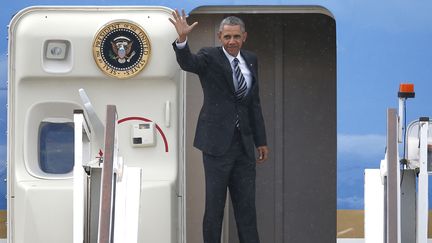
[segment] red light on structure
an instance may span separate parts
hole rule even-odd
[[[404,83],[406,84],[400,84],[399,92],[412,92],[410,93],[414,92],[414,84]]]
[[[406,83],[402,83],[404,84],[400,84],[398,95],[398,97],[403,98],[414,98],[415,96],[414,88],[414,84]]]

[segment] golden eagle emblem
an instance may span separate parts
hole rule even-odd
[[[133,43],[130,39],[124,36],[120,36],[116,38],[111,42],[113,53],[115,54],[111,57],[115,59],[120,63],[130,62],[131,58],[137,53],[134,51],[131,52]]]
[[[105,24],[96,34],[94,38],[92,47],[94,59],[99,69],[105,74],[109,76],[121,79],[125,79],[133,77],[140,73],[148,63],[151,53],[151,45],[149,37],[143,28],[137,24],[126,20],[117,20]]]

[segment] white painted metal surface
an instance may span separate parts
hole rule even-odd
[[[418,177],[418,181],[417,207],[417,212],[416,241],[418,243],[423,243],[427,241],[428,229],[428,180],[427,165],[428,133],[429,121],[420,121],[420,137],[419,150],[420,156],[419,160],[420,164]]]
[[[369,243],[384,242],[384,186],[381,180],[380,169],[366,169],[364,173],[365,182],[364,187],[364,191],[365,223],[365,229],[364,227],[365,237],[364,242]]]
[[[139,222],[140,192],[141,180],[141,168],[130,168],[126,166],[124,169],[123,179],[117,183],[116,200],[115,223],[114,242],[121,242],[136,243],[138,242]]]
[[[366,241],[365,240],[360,238],[358,239],[341,238],[340,238],[338,238],[337,241],[337,243],[366,243]]]
[[[360,238],[351,239],[347,238],[338,238],[337,241],[337,243],[366,243],[366,241],[364,239]],[[432,243],[432,240],[428,238],[427,243]]]
[[[405,98],[401,98],[401,96],[398,100],[398,114],[399,118],[398,125],[398,143],[402,143],[403,141],[404,136],[403,135],[404,128],[405,110],[405,104],[407,99]]]
[[[46,243],[73,242],[73,186],[72,173],[62,174],[53,174],[41,172],[38,162],[38,133],[40,121],[50,118],[73,121],[73,109],[83,109],[78,90],[84,88],[92,102],[96,115],[104,119],[106,105],[111,104],[116,105],[119,116],[119,148],[127,167],[135,167],[141,169],[141,186],[137,200],[139,204],[137,242],[178,242],[183,236],[183,177],[179,177],[179,173],[183,173],[183,157],[181,151],[183,147],[183,74],[176,62],[170,43],[177,37],[175,31],[168,19],[172,10],[161,7],[38,7],[26,9],[16,15],[10,24],[9,53],[10,69],[8,103],[8,159],[9,163],[8,192],[8,241],[12,243],[25,243],[42,242]],[[137,75],[128,79],[115,79],[104,74],[96,65],[92,53],[92,45],[96,32],[108,23],[117,20],[128,20],[141,26],[146,32],[151,43],[151,55],[145,68]],[[155,147],[131,147],[131,126],[145,119],[153,121],[158,127]],[[68,54],[64,60],[48,59],[42,55],[46,54],[45,46],[48,41],[59,41],[69,48]],[[98,157],[100,147],[92,134],[91,160]]]
[[[89,141],[89,136],[86,122],[85,122],[83,113],[79,114],[74,113],[74,167],[73,172],[74,176],[73,181],[73,243],[82,243],[84,240],[84,224],[85,220],[84,215],[84,204],[85,193],[84,189],[86,185],[84,184],[85,178],[85,172],[83,167],[84,163],[84,147],[85,141]],[[90,152],[86,150],[87,154]]]

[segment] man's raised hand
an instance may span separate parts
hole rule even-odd
[[[187,36],[198,23],[199,22],[195,22],[191,25],[188,24],[186,19],[188,19],[183,8],[182,11],[182,15],[180,15],[180,14],[176,8],[176,10],[172,12],[173,19],[169,17],[169,21],[174,25],[179,36],[178,38],[178,42],[181,43],[187,40]]]

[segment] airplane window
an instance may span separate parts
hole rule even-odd
[[[42,171],[46,173],[57,174],[64,174],[72,171],[74,164],[74,129],[73,122],[56,123],[50,122],[41,122],[39,129],[39,145],[38,149],[39,159],[39,165]]]

